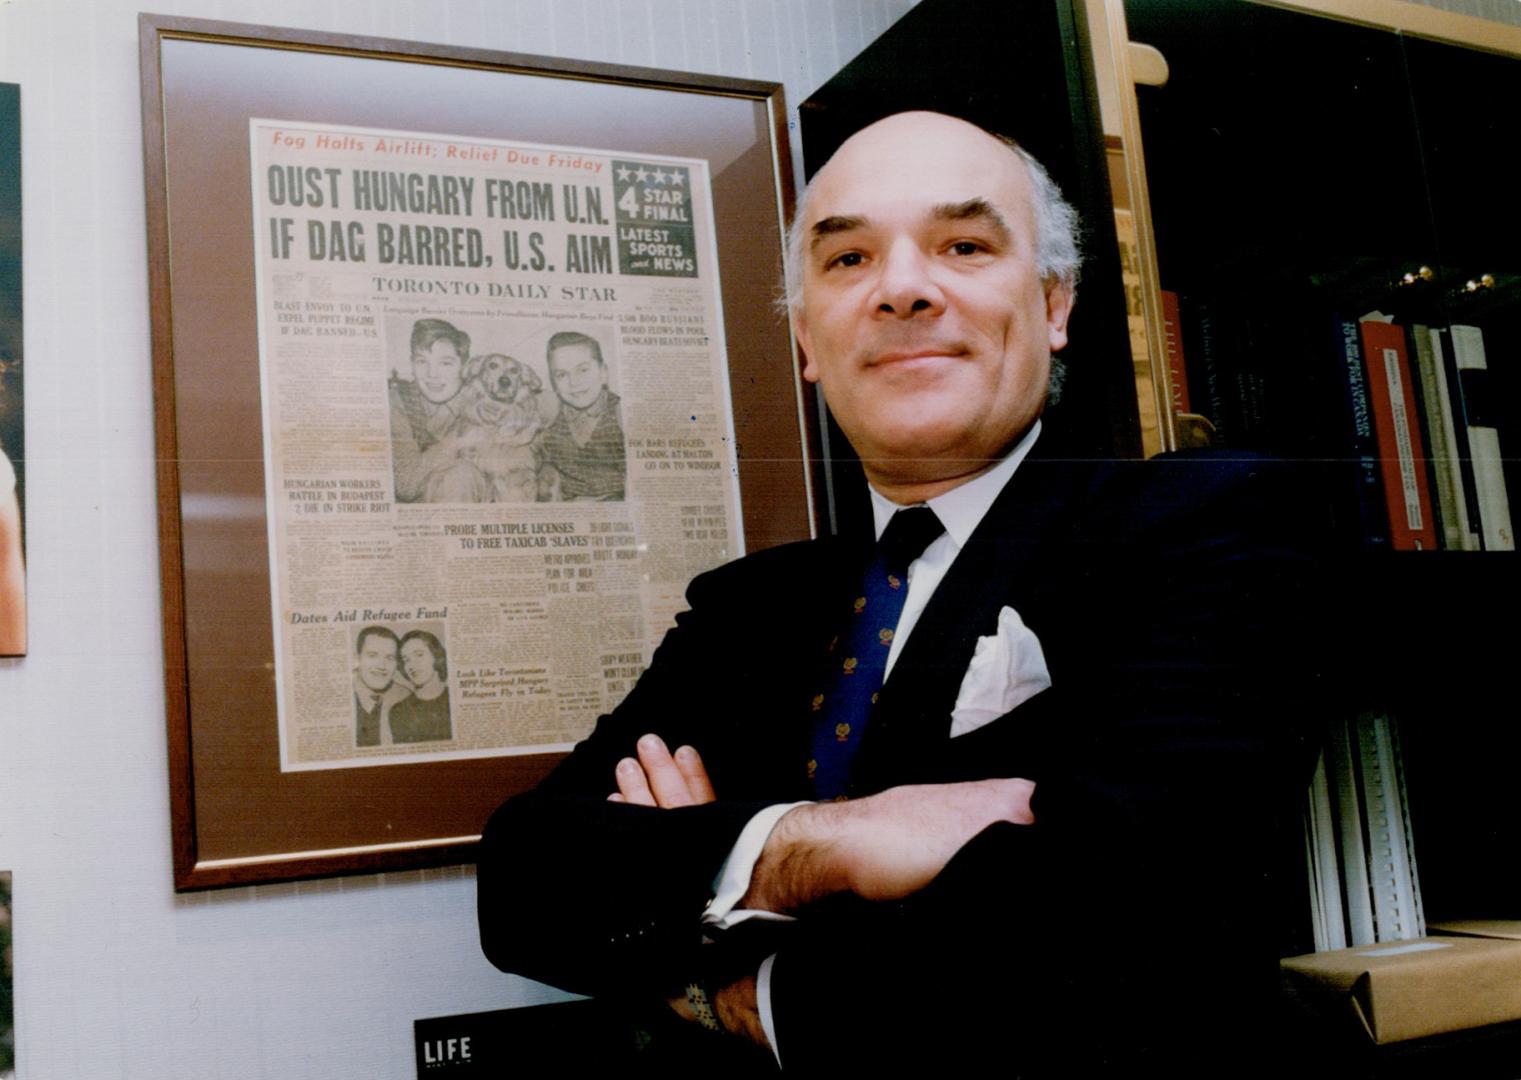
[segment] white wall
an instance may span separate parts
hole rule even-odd
[[[481,958],[476,940],[473,873],[463,868],[175,896],[171,887],[135,12],[144,4],[162,13],[455,44],[779,80],[793,107],[910,7],[911,0],[158,0],[0,0],[0,81],[21,83],[23,109],[25,330],[31,655],[0,663],[0,867],[14,870],[19,1076],[26,1080],[127,1077],[172,1080],[412,1077],[412,1019],[550,1001],[555,992],[496,972]]]

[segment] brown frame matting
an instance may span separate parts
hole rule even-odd
[[[750,550],[810,536],[817,519],[816,400],[799,378],[792,336],[771,308],[793,194],[781,88],[778,84],[505,53],[144,14],[139,16],[174,874],[179,890],[467,862],[486,816],[505,796],[533,785],[557,760],[552,754],[285,773],[280,772],[274,678],[247,121],[265,117],[710,159],[745,538]]]

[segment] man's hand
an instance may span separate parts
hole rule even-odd
[[[932,881],[961,847],[990,824],[1001,820],[1024,825],[1035,823],[1029,803],[1036,784],[1026,779],[1011,778],[946,784],[901,786],[858,800],[798,806],[783,815],[769,837],[752,874],[750,887],[738,906],[789,914],[829,895],[850,892],[870,901],[896,900],[917,892]]]
[[[673,756],[662,739],[652,733],[639,738],[636,749],[637,758],[624,758],[615,766],[615,780],[618,790],[607,797],[612,801],[653,807],[673,808],[713,802],[716,797],[699,754],[692,746],[680,746]]]
[[[754,974],[742,976],[734,981],[713,989],[710,1006],[716,1019],[723,1031],[748,1041],[759,1047],[771,1049],[761,1022],[757,998],[757,978]],[[667,999],[667,1004],[680,1018],[693,1023],[698,1022],[698,1018],[686,996],[682,994]]]
[[[609,801],[663,808],[690,806],[715,801],[715,794],[699,754],[689,745],[679,746],[673,755],[659,736],[646,733],[636,744],[637,758],[624,758],[615,765],[615,780],[618,790],[608,796]],[[760,1022],[756,1001],[755,980],[753,974],[717,989],[710,1006],[724,1031],[769,1047]],[[683,993],[667,999],[667,1004],[682,1019],[695,1023],[699,1019]]]

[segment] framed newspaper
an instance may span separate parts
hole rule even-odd
[[[739,554],[815,532],[815,401],[800,380],[791,335],[773,308],[792,193],[781,88],[776,84],[402,42],[143,15],[140,24],[171,795],[177,889],[467,862],[487,815],[507,796],[534,784],[639,677],[695,574]]]

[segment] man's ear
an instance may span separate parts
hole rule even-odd
[[[1049,348],[1053,353],[1066,346],[1068,339],[1067,326],[1072,308],[1075,303],[1075,290],[1069,285],[1058,280],[1050,282],[1047,286],[1045,295],[1049,336]]]
[[[790,314],[790,319],[793,331],[799,345],[803,360],[802,377],[813,384],[819,382],[819,373],[811,357],[810,337],[805,316],[801,308],[792,308]]]

